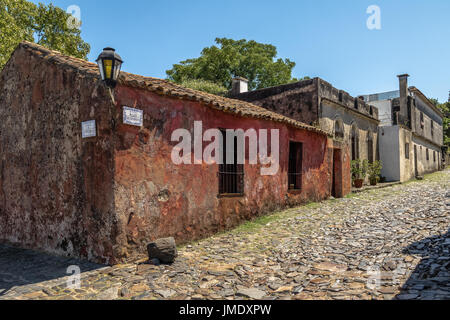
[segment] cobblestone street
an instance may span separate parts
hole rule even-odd
[[[107,267],[0,246],[0,299],[374,299],[450,299],[450,170],[425,177],[425,180],[359,193],[343,199],[332,199],[319,204],[315,203],[273,214],[243,225],[232,231],[180,248],[179,257],[173,265],[157,266],[141,263]],[[81,289],[67,289],[67,267],[77,265],[82,269]]]

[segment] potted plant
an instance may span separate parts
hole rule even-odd
[[[377,185],[379,177],[380,177],[382,168],[382,162],[380,161],[374,161],[374,162],[368,165],[368,171],[370,184],[373,186]]]
[[[351,169],[352,177],[354,184],[355,188],[362,188],[365,179],[367,174],[368,166],[368,160],[361,161],[360,159],[351,162]]]

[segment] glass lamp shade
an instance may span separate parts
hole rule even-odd
[[[101,77],[108,87],[114,88],[116,86],[118,77],[119,77],[121,68],[123,61],[119,55],[115,51],[113,48],[105,48],[102,53],[98,56],[97,62],[100,72]]]

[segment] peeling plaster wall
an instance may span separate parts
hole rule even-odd
[[[441,117],[424,102],[420,98],[416,96],[416,107],[414,110],[415,116],[415,120],[413,123],[413,132],[418,136],[422,137],[427,140],[439,146],[443,146],[443,122]],[[423,129],[421,123],[421,113],[423,113],[424,123]],[[432,121],[433,123],[433,131],[432,128]]]
[[[116,171],[115,188],[115,203],[122,236],[120,240],[121,245],[128,248],[128,253],[144,251],[146,242],[160,237],[173,236],[180,242],[202,238],[222,230],[235,226],[240,222],[273,210],[310,201],[319,201],[329,197],[331,190],[331,170],[330,166],[332,155],[328,148],[329,141],[326,136],[313,132],[291,128],[279,123],[262,120],[238,117],[211,109],[198,103],[169,98],[137,89],[119,87],[117,91],[118,113],[123,105],[131,106],[144,110],[144,128],[140,128],[124,125],[120,125],[117,131],[118,142],[115,154]],[[260,165],[245,165],[245,184],[243,197],[229,198],[218,197],[218,165],[176,165],[172,163],[171,156],[172,148],[179,142],[171,142],[172,131],[183,128],[193,132],[194,121],[202,121],[204,131],[211,128],[237,129],[280,129],[280,150],[281,156],[279,173],[273,176],[261,176]],[[303,191],[299,194],[288,193],[288,153],[290,140],[304,143],[303,166]]]
[[[377,160],[378,133],[377,135],[378,127],[378,122],[366,118],[357,114],[353,114],[346,109],[336,104],[330,102],[324,101],[321,105],[322,114],[320,120],[320,125],[321,129],[333,135],[335,132],[335,124],[338,119],[343,121],[344,129],[344,136],[345,148],[351,149],[351,138],[352,126],[356,125],[358,129],[359,141],[359,158],[363,160],[369,160],[369,150],[368,148],[369,134],[373,143],[373,159]]]
[[[410,130],[400,127],[399,128],[399,147],[400,169],[400,181],[403,182],[409,181],[415,177],[414,164],[414,145],[412,141],[412,134]],[[407,158],[406,154],[406,144],[410,145],[409,146],[409,154]]]
[[[0,241],[56,254],[86,259],[99,263],[114,264],[125,261],[144,251],[147,243],[156,238],[174,236],[179,243],[201,238],[235,226],[241,222],[270,211],[311,201],[319,201],[330,197],[333,153],[333,141],[323,134],[303,129],[297,129],[278,122],[240,117],[215,110],[196,102],[176,99],[143,90],[120,86],[115,90],[117,104],[113,105],[109,94],[97,77],[80,72],[76,67],[63,65],[37,53],[33,55],[25,49],[18,49],[0,75]],[[245,165],[245,196],[236,198],[218,198],[218,165],[174,165],[171,159],[172,148],[179,142],[171,142],[172,131],[181,128],[192,130],[196,120],[202,120],[204,128],[275,129],[280,130],[280,169],[275,176],[262,176],[259,165]],[[302,192],[288,193],[288,163],[289,141],[303,142],[303,171]],[[144,110],[144,124],[142,128],[124,125],[122,121],[122,109],[124,105]],[[81,139],[81,121],[96,120],[98,137]]]
[[[421,138],[416,136],[413,133],[412,138],[413,143],[416,147],[418,156],[417,163],[417,171],[420,176],[437,171],[441,168],[439,167],[442,156],[442,150],[429,142]],[[426,154],[427,148],[429,153],[429,159],[426,158]],[[436,161],[434,161],[433,155],[434,151],[436,154]]]
[[[114,170],[111,119],[111,100],[96,79],[81,76],[74,68],[61,67],[42,58],[34,56],[24,49],[18,49],[0,74],[0,241],[16,244],[22,247],[41,250],[55,254],[89,259],[100,263],[115,263],[113,257],[118,255],[113,247],[115,235],[114,195],[112,191]],[[99,137],[85,140],[81,140],[81,121],[96,119]]]

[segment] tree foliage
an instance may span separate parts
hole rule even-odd
[[[444,115],[443,123],[444,140],[444,144],[449,147],[450,147],[450,101],[446,103],[438,104],[438,108],[441,110]]]
[[[182,81],[181,85],[185,87],[217,95],[221,96],[225,96],[228,92],[228,89],[223,86],[214,82],[200,79],[195,80],[189,79]]]
[[[257,89],[289,83],[298,80],[292,78],[292,71],[296,64],[288,59],[277,58],[277,50],[275,46],[268,44],[264,44],[254,41],[240,40],[236,40],[224,38],[216,38],[216,45],[202,49],[200,57],[186,60],[174,65],[172,69],[166,71],[168,78],[173,81],[180,84],[189,80],[204,80],[215,83],[228,89],[231,89],[231,79],[237,76],[243,77],[249,80],[249,90]]]
[[[51,4],[47,6],[43,4],[36,5],[26,0],[0,0],[0,70],[9,58],[11,54],[20,42],[25,40],[38,43],[51,49],[60,51],[65,54],[85,59],[90,51],[90,45],[82,40],[80,29],[68,24],[69,19],[73,19],[73,17],[60,8],[56,7]]]

